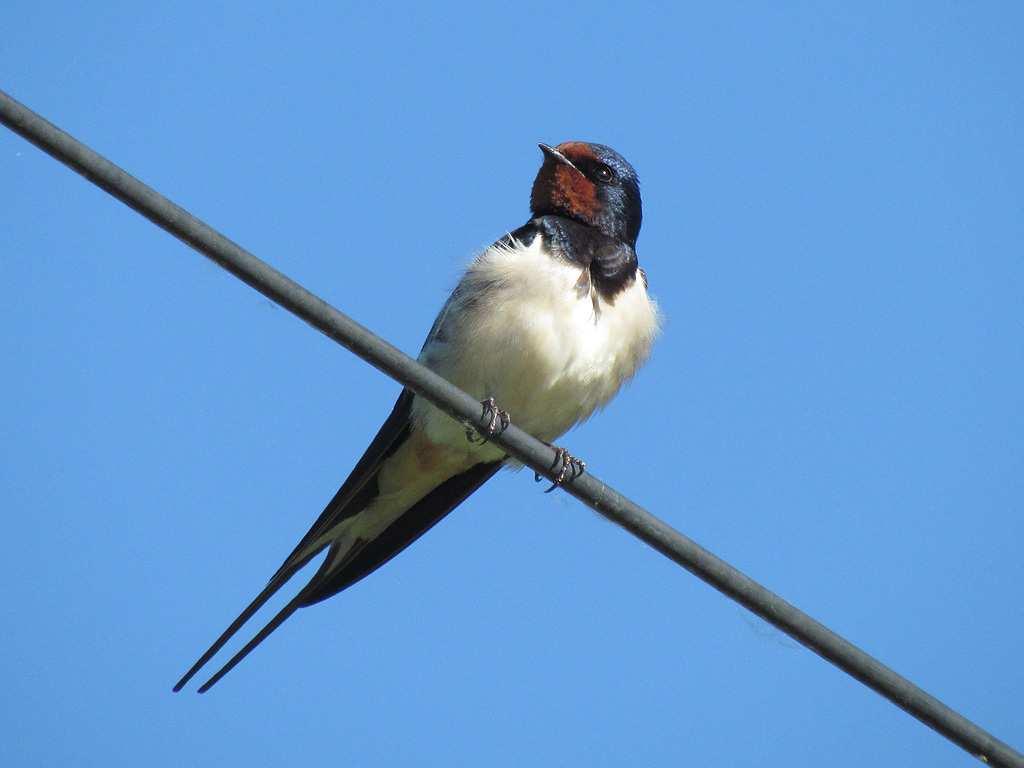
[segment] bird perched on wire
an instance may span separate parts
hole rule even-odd
[[[490,428],[478,435],[410,391],[403,391],[388,418],[340,489],[263,590],[175,685],[178,692],[273,594],[313,558],[327,549],[326,557],[307,585],[198,691],[208,690],[299,608],[313,605],[351,586],[411,544],[497,472],[508,460],[500,448],[486,439],[504,429],[513,417],[520,428],[544,441],[551,442],[608,402],[647,358],[658,329],[658,309],[648,295],[646,274],[639,268],[635,248],[642,216],[638,177],[630,164],[608,146],[575,141],[552,147],[540,144],[544,159],[533,185],[530,202],[532,218],[482,252],[470,265],[433,324],[418,360],[481,401]],[[583,462],[556,447],[555,485],[570,481],[585,470]]]

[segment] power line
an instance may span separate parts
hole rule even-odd
[[[488,424],[479,402],[302,287],[0,90],[0,122],[190,246],[295,315],[457,419],[485,429]],[[1024,756],[877,660],[589,474],[583,474],[563,489],[658,551],[849,674],[984,762],[1009,768],[1024,768]],[[492,440],[509,454],[552,480],[556,451],[513,425]]]

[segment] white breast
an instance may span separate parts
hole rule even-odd
[[[582,267],[552,256],[544,248],[539,236],[528,246],[492,246],[474,260],[441,315],[420,356],[422,362],[479,399],[493,397],[519,427],[549,442],[608,402],[646,359],[659,326],[657,307],[649,297],[640,276],[611,303],[590,290]],[[465,443],[464,429],[417,397],[413,417],[431,440],[444,444]]]

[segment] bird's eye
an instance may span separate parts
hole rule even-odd
[[[602,182],[610,182],[614,175],[611,169],[606,165],[602,164],[596,167],[595,174],[596,179]]]

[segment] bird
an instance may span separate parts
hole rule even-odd
[[[643,216],[638,174],[622,156],[606,145],[570,140],[553,147],[541,143],[542,163],[531,188],[529,221],[501,238],[473,258],[430,329],[417,360],[480,400],[487,427],[479,431],[457,421],[419,395],[403,389],[390,414],[341,487],[262,590],[173,687],[179,692],[271,597],[318,554],[327,554],[309,582],[243,647],[197,690],[205,693],[300,608],[311,606],[339,593],[380,567],[424,534],[504,466],[520,466],[489,439],[514,423],[556,449],[553,487],[575,480],[587,465],[552,442],[609,402],[647,359],[661,324],[659,308],[649,295],[647,275],[638,265],[636,246]]]

